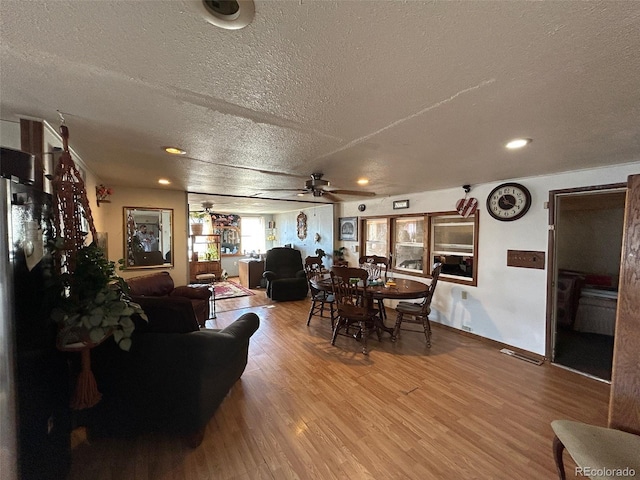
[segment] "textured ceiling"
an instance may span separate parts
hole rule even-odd
[[[553,2],[289,1],[255,1],[255,20],[243,30],[222,30],[205,21],[195,3],[187,1],[0,1],[0,113],[3,120],[17,121],[20,116],[40,118],[58,126],[58,110],[64,113],[72,147],[106,184],[156,187],[158,177],[170,178],[171,188],[203,193],[295,199],[295,192],[274,190],[301,188],[311,172],[323,172],[334,188],[356,190],[359,176],[371,179],[365,190],[384,196],[637,161],[640,157],[640,1]],[[519,152],[503,148],[510,138],[531,137],[534,143]],[[160,148],[176,144],[189,152],[186,157],[170,157]],[[307,195],[309,201],[328,201]],[[342,201],[359,198],[345,194]]]

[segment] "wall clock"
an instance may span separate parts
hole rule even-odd
[[[490,215],[500,221],[512,221],[520,218],[526,214],[531,205],[531,195],[528,189],[524,186],[518,183],[504,183],[493,189],[487,198],[487,209]]]

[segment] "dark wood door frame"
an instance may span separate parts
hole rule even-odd
[[[618,183],[595,186],[590,186],[567,189],[553,190],[549,192],[548,213],[549,211],[549,224],[547,258],[548,256],[547,279],[547,297],[546,320],[546,335],[545,358],[550,362],[553,360],[554,334],[556,327],[554,320],[554,310],[556,306],[555,295],[555,283],[557,264],[557,260],[555,254],[555,229],[556,221],[555,214],[557,199],[560,196],[575,194],[586,194],[600,192],[610,190],[627,189],[627,183]]]

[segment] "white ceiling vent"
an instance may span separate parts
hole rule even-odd
[[[255,11],[255,6],[253,0],[196,0],[195,3],[198,10],[209,23],[225,29],[234,30],[243,28],[249,24],[253,19]]]

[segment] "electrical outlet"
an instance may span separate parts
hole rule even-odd
[[[468,296],[468,295],[467,291],[463,290],[461,292],[461,296],[462,300],[467,300]]]
[[[238,262],[236,261],[234,261],[233,265],[236,266],[238,265]]]
[[[472,330],[472,328],[468,326],[462,326],[462,330],[469,332],[473,331]]]

